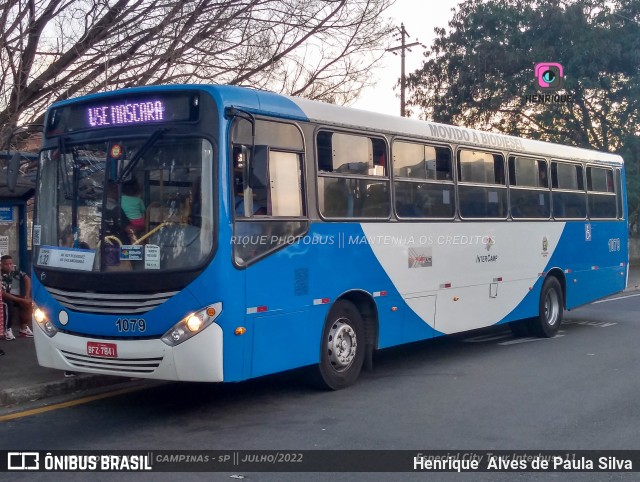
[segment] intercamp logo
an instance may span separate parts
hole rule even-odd
[[[39,470],[39,452],[8,452],[7,456],[8,458],[7,462],[7,466],[8,470]]]

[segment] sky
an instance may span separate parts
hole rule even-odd
[[[451,10],[463,0],[396,0],[395,4],[388,10],[388,15],[399,29],[402,22],[409,35],[406,42],[411,43],[417,41],[429,47],[435,37],[434,31],[435,27],[447,28],[449,20],[454,16]],[[394,87],[399,80],[401,68],[401,57],[388,51],[384,56],[380,65],[373,73],[374,86],[364,90],[359,99],[350,105],[351,107],[393,115],[400,116],[400,90],[399,86]],[[405,66],[405,71],[407,75],[421,66],[423,58],[424,48],[417,46],[406,53]],[[392,47],[401,45],[399,40],[392,43]]]

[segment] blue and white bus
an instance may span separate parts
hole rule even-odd
[[[235,382],[312,364],[320,382],[333,390],[352,384],[375,350],[498,324],[509,324],[517,334],[551,337],[557,333],[564,311],[625,289],[628,270],[627,220],[624,161],[617,155],[373,113],[265,92],[229,86],[182,85],[136,88],[88,96],[57,103],[48,110],[40,159],[33,237],[33,282],[37,353],[40,365],[71,371],[182,381]]]

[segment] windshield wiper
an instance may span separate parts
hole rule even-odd
[[[153,133],[140,148],[134,155],[123,171],[118,178],[116,182],[121,184],[125,178],[130,175],[133,170],[144,154],[151,148],[153,144],[165,134],[170,128],[160,128]]]

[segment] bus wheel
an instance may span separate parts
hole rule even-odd
[[[545,281],[542,288],[539,305],[539,316],[530,320],[529,327],[530,331],[537,336],[550,338],[556,335],[561,325],[563,314],[563,297],[561,285],[557,278],[550,276]]]
[[[354,304],[345,300],[339,300],[332,306],[324,326],[321,344],[321,356],[318,368],[320,385],[331,390],[336,390],[344,388],[354,383],[359,375],[362,368],[365,356],[365,346],[364,325],[361,315]]]

